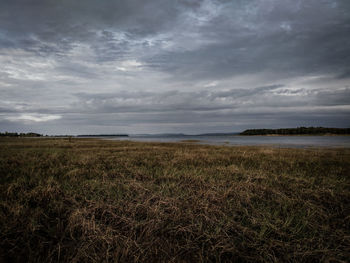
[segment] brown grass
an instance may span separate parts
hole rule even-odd
[[[87,139],[17,139],[0,139],[0,262],[206,262],[210,261],[223,262],[347,262],[350,257],[350,187],[350,149],[284,149],[261,147],[233,147],[186,144],[122,142]]]

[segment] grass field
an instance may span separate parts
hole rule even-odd
[[[348,262],[350,255],[350,149],[285,149],[261,147],[234,147],[195,145],[188,143],[146,143],[122,141],[104,141],[92,139],[53,139],[5,138],[0,140],[0,262],[210,262]]]

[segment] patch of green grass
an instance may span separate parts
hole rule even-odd
[[[238,147],[195,145],[190,143],[144,143],[125,141],[104,141],[92,139],[57,139],[1,138],[0,146],[0,261],[37,262],[189,262],[197,261],[240,262],[345,262],[349,259],[350,233],[350,149],[285,149],[262,147]]]

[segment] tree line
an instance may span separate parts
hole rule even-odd
[[[333,134],[350,134],[350,128],[335,128],[315,127],[300,127],[296,128],[291,128],[269,129],[249,129],[244,131],[239,135],[306,135],[313,134],[311,135]]]
[[[43,136],[43,135],[36,133],[31,132],[27,133],[8,132],[3,132],[5,133],[0,133],[0,137],[39,137]]]

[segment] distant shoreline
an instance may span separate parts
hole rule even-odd
[[[217,137],[215,136],[224,137],[249,136],[350,136],[350,128],[336,128],[314,127],[299,127],[297,128],[289,128],[267,129],[248,129],[240,133],[236,132],[226,133],[228,132],[218,133],[187,134],[180,133],[152,134],[87,134],[71,135],[67,134],[63,135],[45,135],[37,133],[31,132],[26,133],[8,132],[0,132],[0,137],[57,137],[93,138],[106,137],[129,137],[133,138],[141,136],[146,137]]]
[[[239,135],[248,136],[263,135],[270,136],[298,136],[303,135],[310,136],[322,136],[327,135],[331,136],[336,135],[350,135],[350,128],[336,128],[314,127],[299,127],[297,128],[290,128],[268,129],[250,129],[246,130],[239,134]]]
[[[100,134],[96,135],[77,135],[74,137],[129,137],[129,135],[127,134]]]
[[[350,134],[262,134],[250,135],[246,135],[238,134],[238,136],[250,136],[248,137],[255,136],[261,136],[274,137],[278,137],[295,136],[310,136],[308,137],[315,136],[350,136]]]

